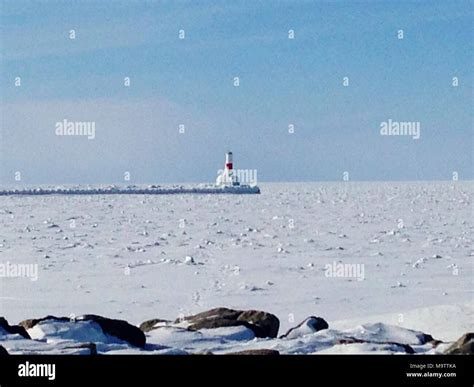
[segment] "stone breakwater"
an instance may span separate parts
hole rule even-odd
[[[0,196],[19,196],[48,195],[134,195],[160,195],[185,194],[260,194],[260,189],[256,186],[241,185],[239,186],[226,186],[220,187],[209,185],[187,186],[151,186],[146,186],[148,187],[130,186],[122,187],[118,186],[96,187],[40,187],[36,188],[6,189],[0,190]]]

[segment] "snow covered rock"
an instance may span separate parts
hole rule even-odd
[[[184,263],[188,265],[195,265],[196,263],[193,257],[191,256],[186,256],[184,260]]]
[[[359,339],[352,337],[347,337],[345,338],[336,340],[335,345],[361,344],[362,344],[365,350],[373,351],[374,350],[382,351],[399,352],[404,352],[408,354],[414,354],[415,352],[411,345],[393,342],[384,342],[370,341]],[[335,352],[338,350],[336,348]]]
[[[21,355],[95,355],[98,353],[96,344],[88,342],[77,342],[69,340],[59,341],[51,341],[47,342],[43,340],[27,339],[16,339],[12,338],[8,340],[2,341],[2,346],[7,350],[9,354],[14,355],[20,354]],[[104,353],[108,351],[101,351]]]
[[[278,318],[274,315],[270,313],[261,311],[253,310],[248,310],[250,311],[245,311],[239,315],[238,320],[243,321],[250,325],[246,326],[249,328],[255,333],[256,337],[265,337],[276,338],[278,334],[280,323]]]
[[[149,320],[145,321],[140,324],[139,328],[142,332],[146,333],[154,329],[156,329],[160,327],[165,326],[171,323],[170,321],[156,318]]]
[[[362,342],[344,343],[333,346],[323,350],[319,351],[318,354],[346,354],[344,355],[353,354],[355,355],[360,354],[371,354],[369,353],[378,354],[414,354],[415,350],[410,346],[406,344],[394,343],[381,343],[365,341],[360,341]]]
[[[22,321],[20,325],[26,329],[32,338],[39,340],[43,339],[57,341],[69,340],[79,342],[115,343],[119,340],[141,348],[145,347],[146,339],[144,333],[138,328],[122,320],[111,319],[96,315],[84,315],[73,319],[62,317],[48,316],[38,319],[31,319]]]
[[[233,327],[227,327],[211,329],[203,329],[199,331],[204,337],[215,340],[223,341],[237,341],[244,342],[249,341],[255,339],[255,335],[252,330],[244,326],[235,326]]]
[[[280,323],[278,318],[274,315],[263,311],[252,310],[246,311],[242,311],[225,308],[216,308],[191,316],[185,317],[176,321],[176,323],[185,324],[189,330],[194,330],[209,329],[236,326],[244,326],[253,331],[256,337],[263,338],[268,337],[273,338],[277,337]]]
[[[467,354],[472,355],[474,352],[474,333],[470,332],[472,333],[467,333],[465,334],[455,342],[448,348],[446,349],[445,353],[448,354],[462,354],[466,355]]]
[[[256,338],[253,331],[243,326],[232,326],[209,329],[193,330],[181,327],[173,326],[162,326],[161,328],[152,330],[147,333],[147,347],[157,347],[173,348],[185,351],[189,353],[198,354],[218,353],[224,351],[234,351],[239,349],[241,345],[244,346]]]
[[[77,318],[78,321],[92,321],[98,324],[104,333],[118,338],[129,343],[134,346],[142,348],[146,345],[146,339],[144,333],[138,328],[134,326],[123,320],[111,319],[96,315],[91,314],[89,315],[84,315]]]
[[[0,333],[2,330],[8,334],[18,334],[22,336],[23,338],[30,339],[30,337],[24,327],[18,325],[10,326],[6,319],[2,317],[0,317]]]
[[[99,325],[93,322],[84,322],[68,320],[52,319],[51,318],[42,320],[29,329],[28,332],[32,339],[42,341],[49,343],[69,342],[80,343],[88,342],[107,343],[112,343],[117,341],[103,333]]]
[[[396,343],[414,345],[422,345],[434,340],[432,336],[419,331],[408,329],[398,326],[381,323],[370,323],[361,325],[353,329],[343,331],[346,336],[360,340],[374,342],[381,342]]]
[[[24,320],[19,323],[19,326],[21,326],[26,330],[28,330],[32,328],[39,323],[46,320],[52,320],[66,322],[70,321],[71,319],[67,317],[59,317],[51,315],[47,315],[47,316],[42,318],[36,319],[28,319]]]
[[[26,320],[20,323],[28,335],[27,339],[18,332],[12,333],[5,331],[11,328],[5,319],[0,319],[0,345],[10,354],[74,354],[83,355],[106,354],[155,354],[168,355],[201,354],[231,355],[324,354],[366,354],[370,353],[385,354],[443,354],[471,354],[474,346],[474,333],[467,333],[450,347],[451,341],[445,342],[436,341],[428,334],[400,326],[377,322],[358,325],[347,325],[352,329],[331,329],[323,318],[311,316],[277,339],[279,320],[272,314],[256,310],[243,311],[226,308],[216,308],[195,315],[181,318],[173,322],[161,319],[146,320],[138,328],[122,320],[115,320],[95,315],[85,315],[74,318],[48,316],[41,319]]]
[[[329,327],[328,323],[324,319],[320,317],[310,316],[299,324],[289,330],[283,335],[279,338],[285,338],[292,339],[316,332],[324,329],[328,329]]]
[[[8,351],[2,346],[0,344],[0,356],[5,355],[9,355]]]

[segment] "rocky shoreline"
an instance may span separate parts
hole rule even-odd
[[[142,322],[138,327],[123,320],[112,319],[97,315],[83,315],[72,318],[51,316],[21,321],[18,325],[10,325],[4,317],[0,318],[0,355],[15,354],[79,354],[86,355],[109,354],[157,354],[161,355],[212,354],[255,355],[352,353],[409,354],[472,354],[474,346],[474,333],[466,333],[455,342],[445,342],[435,339],[429,334],[398,326],[381,323],[364,324],[348,330],[334,330],[323,317],[310,316],[284,333],[279,333],[280,323],[278,317],[268,312],[256,310],[237,310],[226,308],[215,308],[195,315],[182,317],[172,321],[156,318]]]

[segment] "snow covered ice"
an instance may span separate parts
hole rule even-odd
[[[67,342],[96,342],[98,352],[111,353],[159,353],[205,352],[226,353],[251,349],[275,349],[283,353],[383,353],[404,352],[403,343],[425,354],[440,350],[417,340],[421,332],[448,343],[473,330],[472,279],[472,182],[430,182],[354,183],[334,183],[260,184],[260,195],[31,195],[0,196],[0,264],[37,264],[37,280],[5,275],[0,279],[0,313],[13,325],[22,320],[47,316],[78,316],[91,313],[128,322],[136,326],[149,319],[162,318],[170,321],[220,306],[242,310],[255,309],[272,313],[280,319],[279,336],[311,316],[320,316],[328,322],[330,328],[313,332],[309,323],[286,338],[260,339],[244,326],[182,332],[184,328],[173,325],[147,332],[147,348],[138,349],[107,335],[89,321],[66,329],[64,324],[48,323],[28,329],[33,341],[0,332],[0,344],[12,353],[85,353],[87,348],[70,346]]]

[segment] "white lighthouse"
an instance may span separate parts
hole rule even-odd
[[[228,151],[226,154],[225,166],[223,171],[219,174],[216,180],[216,186],[236,186],[240,185],[238,178],[234,173],[233,166],[233,157],[232,152]]]

